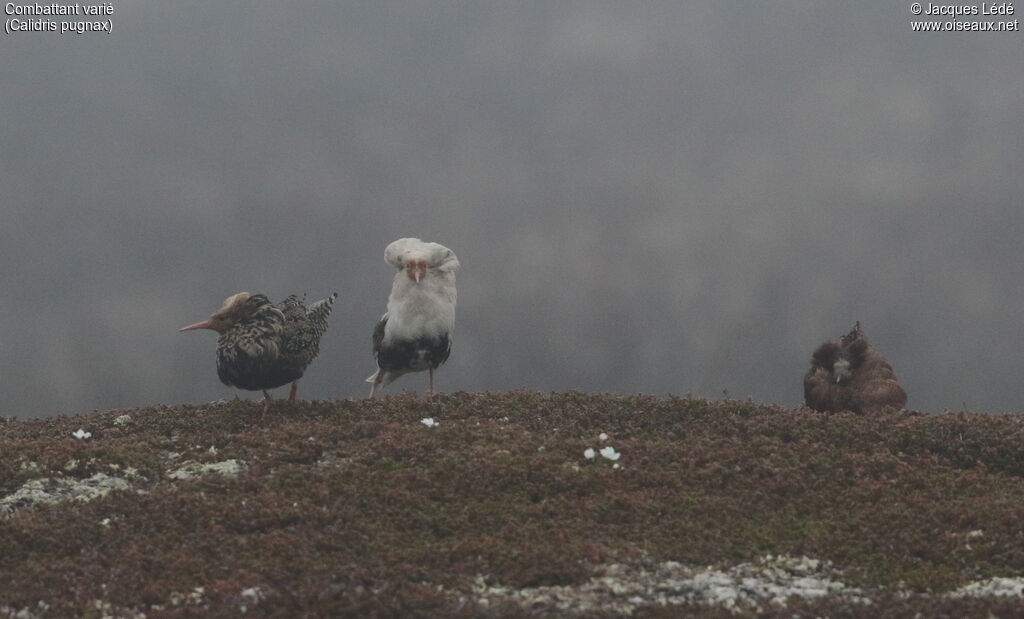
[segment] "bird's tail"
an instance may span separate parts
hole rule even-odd
[[[310,321],[316,331],[320,334],[326,331],[327,325],[327,320],[331,312],[334,301],[338,298],[338,293],[334,292],[329,296],[310,305],[307,312]]]
[[[379,369],[365,379],[365,382],[370,383],[377,383],[379,378],[379,385],[382,386],[388,385],[402,375],[404,373],[387,371],[377,368]]]
[[[334,303],[338,296],[337,291],[325,298],[315,302],[309,306],[308,312],[311,318],[315,319],[321,317],[325,320],[331,312]]]

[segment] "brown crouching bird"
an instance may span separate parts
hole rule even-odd
[[[890,365],[868,342],[858,322],[852,331],[838,341],[832,340],[823,343],[813,354],[810,368],[804,378],[805,404],[815,410],[825,412],[852,411],[860,413],[902,409],[906,405],[907,395],[896,378]]]
[[[289,400],[295,401],[298,382],[307,367],[318,354],[320,340],[327,327],[327,320],[338,293],[307,306],[295,294],[275,305],[265,295],[240,292],[226,299],[222,307],[207,320],[184,327],[179,330],[210,329],[219,333],[216,355],[217,373],[223,384],[247,390],[262,390],[267,404],[272,399],[267,390],[291,383]]]

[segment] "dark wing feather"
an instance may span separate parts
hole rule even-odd
[[[374,358],[379,359],[382,343],[384,338],[386,325],[388,320],[388,315],[386,312],[378,322],[375,327],[372,337]]]
[[[452,338],[448,335],[446,335],[441,338],[439,349],[438,347],[436,358],[435,356],[436,363],[435,367],[442,365],[448,360],[451,350]]]

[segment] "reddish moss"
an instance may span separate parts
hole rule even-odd
[[[372,614],[473,615],[478,609],[460,598],[477,575],[516,587],[580,583],[596,564],[644,556],[703,565],[747,561],[767,553],[803,554],[832,561],[846,571],[847,585],[945,591],[975,579],[1024,574],[1024,551],[1019,524],[1024,516],[1024,424],[1019,416],[963,415],[827,415],[730,400],[513,392],[275,404],[267,413],[258,402],[236,400],[222,405],[148,408],[0,424],[0,497],[33,478],[62,475],[77,478],[135,467],[134,488],[86,503],[44,505],[21,511],[0,528],[0,593],[0,604],[19,609],[46,600],[58,615],[84,612],[95,598],[153,615],[152,607],[204,586],[202,601],[159,611],[169,616],[232,615],[242,603],[241,590],[259,586],[258,613],[271,616]],[[1020,608],[1007,600],[949,600],[924,596],[890,601],[894,608],[940,616]],[[177,482],[166,475],[185,461],[214,462],[232,458],[247,463],[237,478],[210,475]],[[800,614],[862,617],[860,606],[794,603]],[[622,452],[618,471],[604,458],[584,459],[583,450],[606,445]],[[87,441],[70,437],[80,427],[93,433]],[[418,421],[433,416],[441,425],[430,429]],[[703,616],[720,616],[720,609],[696,609]],[[122,413],[132,417],[126,425],[113,423]],[[642,614],[678,613],[646,607]]]

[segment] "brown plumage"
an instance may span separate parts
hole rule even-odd
[[[207,320],[184,327],[179,330],[210,329],[218,332],[217,361],[218,376],[224,384],[247,390],[262,390],[267,403],[271,398],[267,390],[291,383],[290,400],[295,400],[298,380],[318,353],[320,340],[327,327],[327,321],[336,293],[307,307],[299,298],[293,295],[274,305],[265,295],[241,292],[226,299],[222,307]]]
[[[870,346],[858,322],[852,331],[838,341],[832,340],[823,343],[814,353],[811,360],[811,367],[804,378],[805,403],[808,407],[825,412],[851,411],[860,413],[902,409],[906,405],[907,395],[897,380],[889,363],[874,349]]]

